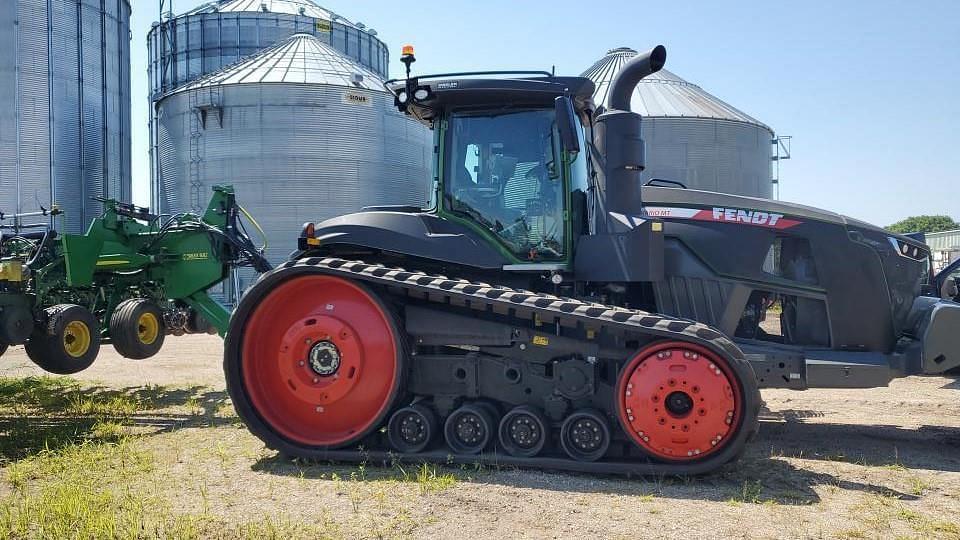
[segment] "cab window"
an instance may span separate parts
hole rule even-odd
[[[565,259],[564,190],[556,142],[553,110],[529,110],[504,113],[476,112],[453,113],[448,124],[448,147],[450,154],[444,192],[446,208],[451,212],[473,221],[495,234],[514,256],[524,261],[554,261]]]

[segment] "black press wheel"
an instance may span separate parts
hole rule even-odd
[[[153,356],[159,352],[163,344],[166,331],[163,321],[163,314],[159,307],[151,301],[146,299],[129,299],[119,304],[110,317],[109,326],[110,336],[114,346],[118,353],[127,358],[134,359],[145,359]]]
[[[63,304],[44,309],[44,321],[36,327],[30,338],[25,344],[26,351],[31,360],[41,368],[52,373],[65,375],[77,373],[89,367],[97,357],[100,345],[100,332],[97,320],[87,309],[77,305]]]
[[[495,419],[490,407],[480,404],[468,404],[462,406],[451,413],[445,422],[444,431],[445,440],[453,453],[466,455],[477,454],[483,451],[492,442],[496,427]]]
[[[499,439],[501,447],[512,456],[523,457],[533,457],[542,451],[549,434],[547,420],[539,410],[528,406],[518,406],[508,412],[500,422],[499,431]]]
[[[438,423],[436,415],[430,408],[422,404],[417,404],[410,406],[404,407],[395,412],[389,420],[387,431],[389,442],[394,449],[402,453],[415,453],[424,450],[430,443],[438,430]]]
[[[563,422],[560,436],[562,449],[574,460],[588,462],[596,461],[604,455],[609,447],[611,438],[608,422],[598,411],[591,409],[583,409],[574,412]]]

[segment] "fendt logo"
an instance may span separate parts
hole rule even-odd
[[[782,214],[770,213],[759,211],[729,208],[720,208],[714,207],[712,211],[712,217],[714,221],[721,221],[741,223],[764,226],[775,227],[780,220],[785,217]]]
[[[787,218],[782,214],[756,210],[736,208],[714,207],[710,210],[695,208],[667,207],[652,207],[646,207],[647,214],[652,217],[662,218],[685,219],[746,225],[778,229],[785,229],[800,225],[800,221]]]

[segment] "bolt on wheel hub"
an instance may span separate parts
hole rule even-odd
[[[603,434],[600,426],[595,422],[587,417],[576,421],[573,425],[571,431],[571,441],[577,449],[585,453],[593,452],[599,448],[603,442]]]
[[[323,340],[316,343],[312,346],[309,352],[309,364],[312,370],[317,374],[321,376],[330,376],[336,373],[340,366],[341,362],[341,357],[340,352],[336,345],[329,341]]]
[[[673,461],[697,460],[721,450],[737,434],[743,406],[738,378],[726,359],[703,347],[685,342],[667,342],[651,346],[637,354],[622,371],[618,383],[618,416],[625,431],[637,445],[655,457]]]
[[[428,433],[426,426],[422,418],[417,415],[411,414],[405,416],[400,422],[400,434],[404,442],[413,445],[420,444],[425,440]]]
[[[481,441],[485,434],[483,425],[479,417],[471,413],[467,413],[461,415],[456,424],[456,433],[459,440],[468,445],[474,445]]]
[[[537,444],[541,437],[540,429],[535,420],[528,416],[519,416],[510,423],[509,428],[510,436],[513,442],[518,446],[522,448],[530,448]]]
[[[684,417],[690,412],[693,407],[693,400],[688,393],[680,391],[673,392],[667,396],[665,403],[668,412],[677,417]]]

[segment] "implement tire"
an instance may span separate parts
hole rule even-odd
[[[86,369],[93,363],[99,353],[100,343],[100,329],[96,318],[85,307],[69,304],[60,304],[44,310],[45,322],[38,325],[25,344],[26,351],[31,360],[41,368],[51,373],[65,375],[77,373]]]
[[[159,352],[163,344],[166,331],[163,321],[163,315],[160,309],[154,302],[144,299],[129,299],[119,304],[111,316],[109,323],[110,338],[116,351],[124,357],[132,359],[145,359],[153,356]]]

